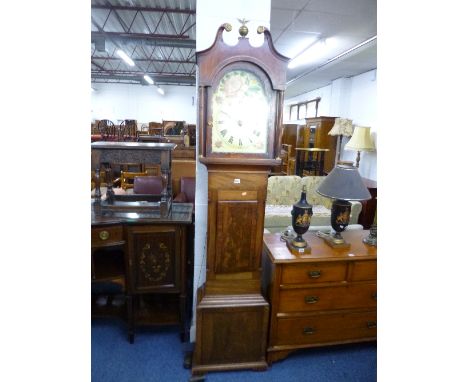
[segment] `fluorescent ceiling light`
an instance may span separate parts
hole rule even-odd
[[[149,84],[153,85],[154,83],[154,82],[148,75],[144,75],[144,77],[143,77]]]
[[[126,53],[119,49],[116,53],[130,66],[135,66],[135,63],[133,61]]]
[[[162,95],[166,94],[165,93],[164,89],[163,89],[159,86],[157,86],[157,91]]]
[[[313,63],[318,61],[324,58],[336,44],[336,40],[332,38],[326,38],[318,41],[291,60],[288,65],[288,68],[291,69],[307,64]]]

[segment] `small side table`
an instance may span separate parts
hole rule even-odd
[[[358,223],[363,225],[364,229],[370,229],[371,226],[374,220],[375,215],[377,207],[377,182],[366,178],[362,178],[365,184],[371,195],[371,199],[366,201],[362,201],[362,210],[359,216]]]

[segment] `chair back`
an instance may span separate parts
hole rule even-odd
[[[109,120],[105,119],[99,121],[98,126],[99,133],[101,134],[101,138],[104,140],[112,140],[115,138],[116,134],[116,130],[113,122]]]
[[[162,176],[136,176],[134,180],[133,189],[134,194],[161,194],[163,190],[163,180]]]
[[[195,196],[196,182],[196,178],[194,177],[181,177],[180,180],[180,191],[184,193],[186,193],[185,194],[187,198],[187,202],[191,203],[195,203]]]

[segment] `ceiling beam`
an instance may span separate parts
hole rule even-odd
[[[195,15],[197,10],[181,9],[170,8],[152,7],[146,7],[130,6],[108,5],[92,5],[91,8],[94,9],[118,10],[138,11],[151,12],[158,12],[175,13],[190,14]]]
[[[191,64],[196,64],[196,60],[179,60],[167,59],[143,58],[132,58],[133,61],[138,62],[148,62],[148,61],[164,63],[172,63]],[[95,56],[91,56],[91,60],[121,60],[121,58],[117,57]]]
[[[156,76],[152,75],[151,77],[156,83],[161,84],[176,84],[195,85],[195,76],[182,76],[178,75],[168,76]],[[141,74],[130,75],[118,74],[101,74],[91,72],[91,79],[110,80],[133,81],[138,82],[144,81]]]
[[[188,36],[160,35],[153,34],[135,33],[107,32],[103,32],[91,31],[91,41],[94,42],[99,39],[106,38],[124,43],[129,42],[133,42],[139,44],[162,46],[195,49],[196,45],[196,41],[193,39],[189,39]]]

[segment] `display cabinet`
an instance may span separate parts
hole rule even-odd
[[[328,149],[324,156],[324,172],[328,174],[333,169],[334,165],[336,149],[336,137],[328,135],[328,133],[334,125],[335,117],[330,117],[320,116],[322,117],[305,118],[306,124],[305,126],[300,126],[297,136],[296,147],[301,148],[309,148]]]

